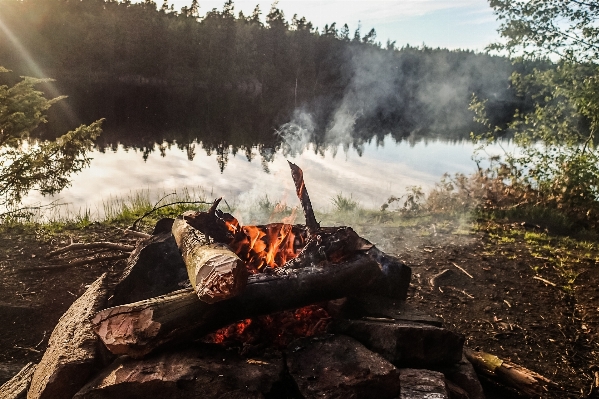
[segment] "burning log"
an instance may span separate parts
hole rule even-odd
[[[92,321],[94,330],[112,353],[141,357],[164,343],[196,336],[197,337],[239,320],[283,310],[296,308],[317,302],[344,297],[358,293],[368,288],[368,284],[375,280],[381,273],[379,264],[370,257],[363,254],[356,254],[351,260],[338,264],[325,262],[301,268],[280,267],[271,272],[251,275],[243,292],[238,296],[212,304],[199,301],[193,289],[182,290],[163,296],[103,310],[96,314]]]
[[[237,295],[242,292],[247,282],[248,273],[242,260],[225,244],[213,242],[211,238],[189,224],[184,218],[190,218],[199,213],[193,212],[186,212],[173,223],[172,231],[185,263],[190,281],[196,293],[201,300],[208,303],[214,303]]]
[[[309,196],[304,182],[302,169],[296,165],[288,161],[289,165],[291,169],[292,177],[296,188],[296,192],[301,204],[305,217],[306,221],[306,225],[310,234],[315,232],[320,229],[320,226],[316,220]]]

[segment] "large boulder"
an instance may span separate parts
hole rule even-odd
[[[464,340],[463,336],[448,330],[427,324],[402,321],[378,321],[341,319],[334,322],[333,331],[350,336],[357,340],[371,350],[380,354],[386,359],[398,367],[434,367],[444,365],[451,365],[458,362],[462,359],[462,355]]]
[[[287,363],[289,371],[304,398],[319,398],[323,399],[336,398],[392,399],[397,397],[400,387],[397,369],[381,356],[369,350],[352,338],[341,335],[333,335],[321,337],[300,339],[291,343],[288,348]]]
[[[190,347],[173,350],[138,360],[123,356],[106,368],[75,395],[74,399],[111,399],[118,398],[186,399],[191,398],[214,399],[220,398],[235,399],[248,399],[269,397],[287,397],[281,379],[284,368],[284,362],[281,353],[259,358],[246,359],[214,345],[195,345]]]

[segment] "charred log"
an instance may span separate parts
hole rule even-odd
[[[290,167],[293,180],[296,188],[296,192],[301,204],[305,217],[306,221],[306,225],[310,234],[314,233],[320,229],[320,225],[316,220],[309,196],[304,182],[302,169],[296,165],[288,161]]]
[[[93,319],[93,328],[111,352],[115,354],[125,354],[135,357],[143,356],[162,344],[194,336],[198,337],[238,320],[282,310],[291,309],[322,301],[344,297],[365,290],[381,273],[379,265],[367,255],[357,254],[352,260],[335,265],[325,262],[298,269],[286,267],[275,269],[270,273],[250,275],[246,288],[239,296],[212,304],[199,301],[193,289],[182,290],[160,297],[99,311]]]

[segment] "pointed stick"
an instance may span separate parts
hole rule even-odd
[[[296,165],[288,161],[290,167],[293,180],[296,188],[296,192],[302,206],[306,221],[306,225],[310,234],[312,234],[320,229],[320,225],[316,220],[314,213],[306,187],[304,182],[302,169]]]

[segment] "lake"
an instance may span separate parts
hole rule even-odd
[[[108,150],[94,150],[90,166],[74,176],[71,187],[66,189],[54,198],[68,205],[69,211],[77,213],[89,210],[93,218],[102,218],[104,211],[103,204],[112,198],[125,197],[141,190],[148,190],[155,200],[175,190],[180,193],[185,188],[210,200],[222,196],[230,203],[242,208],[267,196],[272,202],[281,201],[290,206],[299,206],[287,161],[295,163],[303,169],[306,184],[315,208],[324,210],[332,208],[332,198],[338,194],[353,198],[366,208],[378,208],[392,195],[404,195],[406,187],[417,185],[429,191],[444,173],[472,173],[477,169],[472,157],[475,145],[467,140],[449,142],[441,139],[397,140],[388,135],[381,140],[372,139],[361,144],[358,150],[352,147],[345,148],[340,144],[315,151],[315,144],[306,144],[302,150],[291,155],[281,147],[268,154],[268,149],[255,147],[251,148],[250,162],[246,153],[238,150],[234,155],[231,148],[226,148],[218,154],[211,150],[206,151],[201,142],[194,142],[182,149],[174,143],[159,145],[144,149],[126,148],[120,144]],[[47,203],[51,199],[31,194],[27,203]],[[268,156],[261,158],[259,151]]]

